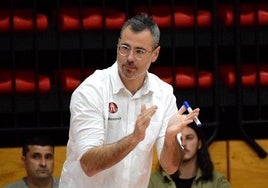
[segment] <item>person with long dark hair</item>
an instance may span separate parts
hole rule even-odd
[[[207,148],[205,137],[201,129],[203,128],[197,126],[193,123],[186,126],[181,133],[179,140],[181,144],[184,149],[184,157],[182,162],[176,173],[169,175],[160,167],[160,171],[156,172],[151,176],[150,181],[148,188],[230,188],[231,186],[229,182],[226,177],[222,174],[214,170],[214,166]]]

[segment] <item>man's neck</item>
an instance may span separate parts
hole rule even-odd
[[[131,80],[124,79],[124,81],[122,78],[122,81],[125,86],[132,94],[133,95],[142,87],[144,83],[144,78],[142,81],[141,79]]]
[[[34,179],[27,177],[25,178],[25,182],[29,188],[52,188],[53,186],[53,177],[48,178],[44,179]]]
[[[179,177],[182,179],[189,179],[196,176],[197,168],[196,160],[192,160],[184,162],[183,162],[180,167],[179,170]]]

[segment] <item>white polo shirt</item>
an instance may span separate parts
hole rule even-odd
[[[143,87],[133,95],[124,86],[118,74],[117,62],[108,68],[103,70],[97,70],[82,83],[73,93],[71,99],[70,108],[71,114],[69,136],[67,147],[67,158],[64,164],[60,181],[60,188],[147,188],[151,171],[154,144],[156,144],[159,156],[163,146],[166,127],[170,117],[177,112],[176,98],[173,93],[173,88],[153,74],[149,72]],[[145,139],[141,142],[120,162],[108,169],[102,171],[92,177],[88,177],[81,168],[79,160],[84,153],[89,149],[94,147],[116,142],[132,133],[134,129],[136,119],[141,110],[141,104],[146,104],[147,107],[157,104],[158,108],[152,119],[146,131]]]

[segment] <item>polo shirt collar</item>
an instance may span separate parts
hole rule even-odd
[[[118,65],[116,61],[111,67],[110,78],[110,79],[112,86],[113,90],[113,94],[116,94],[120,92],[120,90],[127,90],[127,89],[124,85],[119,75],[118,69]],[[158,95],[159,94],[159,90],[158,83],[153,78],[152,74],[147,72],[147,75],[145,79],[143,87],[141,88],[139,92],[143,95],[149,94],[150,93],[154,93]]]
[[[110,81],[112,85],[113,93],[114,94],[120,93],[119,92],[120,90],[125,89],[126,89],[124,85],[119,76],[118,70],[118,66],[116,61],[111,67],[111,70],[109,76],[110,74]]]

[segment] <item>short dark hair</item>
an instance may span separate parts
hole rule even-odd
[[[55,146],[52,138],[46,135],[30,135],[32,136],[28,136],[25,140],[22,147],[22,155],[25,156],[26,156],[26,155],[29,151],[29,147],[27,146],[32,145],[47,146],[51,146],[53,149],[54,151],[54,146]]]
[[[160,32],[159,28],[157,24],[149,15],[145,13],[141,13],[141,14],[136,15],[125,22],[121,30],[120,36],[123,30],[124,31],[129,25],[130,27],[130,29],[134,32],[140,32],[146,30],[146,29],[149,30],[153,38],[153,48],[156,48],[159,44],[160,36]]]

